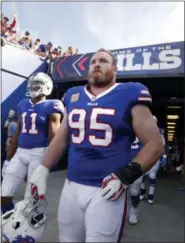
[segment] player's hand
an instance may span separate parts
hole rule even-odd
[[[49,173],[49,169],[42,165],[39,165],[34,172],[29,181],[29,182],[31,185],[30,189],[31,191],[32,196],[34,193],[33,191],[37,190],[37,191],[39,198],[39,199],[43,199],[46,192],[46,186],[47,180]]]
[[[118,199],[123,192],[129,187],[123,184],[122,184],[118,177],[113,173],[103,179],[102,184],[102,195],[104,198],[105,199],[114,200]]]

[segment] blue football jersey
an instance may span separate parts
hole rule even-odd
[[[143,145],[139,140],[137,137],[136,138],[132,144],[131,147],[129,156],[129,160],[131,160],[136,157],[140,150],[142,149]],[[159,128],[159,132],[163,141],[164,146],[165,144],[164,133],[163,129]]]
[[[63,114],[64,108],[63,103],[59,100],[44,100],[34,104],[28,99],[22,99],[18,105],[18,110],[19,120],[21,124],[21,133],[20,133],[18,146],[22,148],[30,149],[32,148],[47,147],[47,146],[49,142],[48,137],[48,133],[49,117],[52,113],[56,113]]]
[[[133,143],[132,143],[129,155],[129,159],[130,161],[135,157],[136,157],[140,150],[142,149],[143,145],[139,140],[137,137],[136,137]]]
[[[150,93],[146,87],[139,83],[133,83],[118,83],[96,97],[89,92],[87,86],[74,87],[67,91],[64,97],[64,103],[68,116],[68,125],[70,144],[68,158],[68,167],[67,176],[69,180],[82,184],[96,186],[101,186],[102,179],[119,168],[129,163],[129,154],[130,148],[135,136],[132,126],[131,110],[135,105],[140,103],[150,105],[152,101]]]

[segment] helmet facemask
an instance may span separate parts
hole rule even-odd
[[[15,209],[14,209],[2,215],[2,234],[3,242],[11,242],[13,241],[21,243],[24,242],[31,242],[29,243],[37,242],[41,239],[44,233],[47,215],[48,214],[47,209],[47,205],[45,199],[41,200],[38,200],[38,198],[32,196],[29,200],[24,200],[17,203],[16,202]]]
[[[42,226],[46,223],[47,209],[46,211],[47,205],[46,201],[45,199],[41,200],[35,200],[35,199],[33,196],[29,201],[28,203],[22,211],[23,216],[28,219],[28,222],[30,226],[36,229]]]
[[[44,83],[41,81],[33,81],[35,82],[30,82],[28,83],[26,96],[28,96],[32,98],[35,98],[41,95],[42,94],[43,94],[44,87]]]

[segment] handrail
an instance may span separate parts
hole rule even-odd
[[[5,72],[16,76],[26,79],[30,78],[23,75],[10,71],[3,68],[0,69],[2,70],[0,71]]]

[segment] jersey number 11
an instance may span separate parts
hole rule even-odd
[[[26,119],[27,112],[24,112],[22,115],[22,131],[20,132],[25,133],[34,134],[38,134],[38,130],[36,128],[36,121],[37,113],[33,113],[30,115],[31,123],[31,128],[29,129],[30,130],[26,129],[25,117]]]

